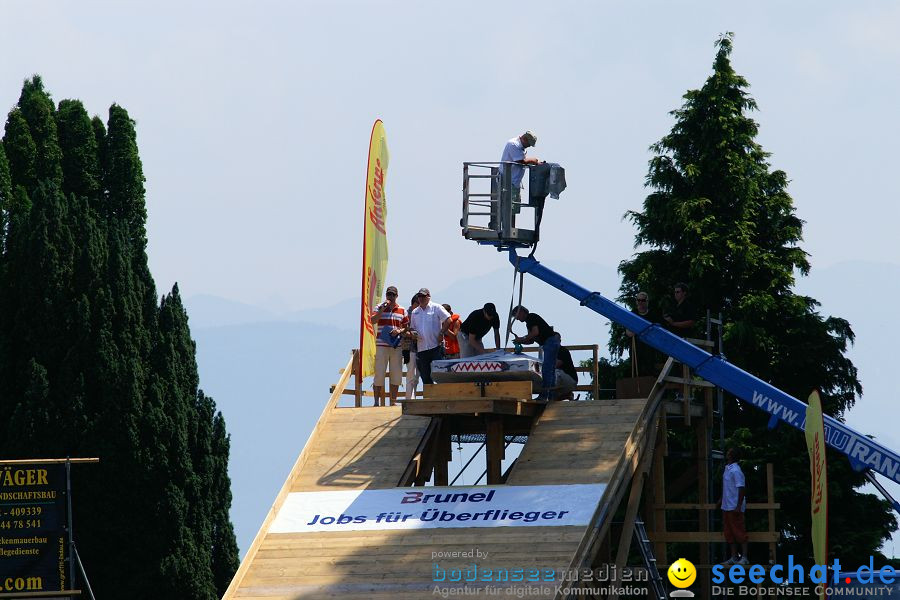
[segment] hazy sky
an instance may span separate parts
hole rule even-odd
[[[488,273],[506,264],[505,258],[460,237],[461,163],[467,160],[498,160],[505,141],[528,128],[540,135],[535,155],[565,165],[569,188],[546,212],[538,258],[615,265],[632,253],[634,229],[621,215],[642,205],[650,145],[668,132],[686,90],[700,87],[709,75],[719,33],[735,32],[733,64],[759,105],[760,142],[770,154],[773,167],[787,171],[798,216],[806,221],[803,246],[816,269],[854,260],[900,263],[895,231],[900,215],[895,174],[900,64],[900,5],[883,2],[725,2],[717,1],[563,2],[129,2],[0,0],[0,109],[12,108],[25,78],[39,73],[55,100],[78,98],[105,120],[110,103],[122,104],[135,120],[146,177],[150,265],[161,293],[177,281],[184,295],[210,294],[276,309],[300,309],[332,304],[358,294],[366,152],[373,120],[384,120],[391,156],[386,185],[390,254],[388,277],[404,298],[423,285],[439,290],[466,276]]]
[[[55,99],[77,97],[104,119],[110,102],[123,104],[135,120],[147,180],[151,268],[161,290],[179,282],[185,295],[207,293],[272,307],[301,308],[331,303],[358,293],[365,159],[372,121],[384,120],[392,158],[387,179],[390,278],[404,292],[495,269],[503,260],[459,237],[462,160],[497,160],[505,140],[529,127],[540,135],[536,155],[565,165],[569,187],[544,220],[542,258],[581,258],[614,265],[631,254],[634,229],[621,215],[642,203],[649,145],[667,133],[684,91],[701,86],[710,71],[719,32],[735,31],[734,67],[748,79],[759,106],[760,140],[775,167],[787,171],[799,216],[807,221],[804,246],[816,267],[857,258],[900,262],[893,230],[900,217],[894,173],[900,43],[900,6],[885,3],[789,2],[477,3],[389,2],[13,2],[1,0],[0,107],[14,105],[23,79],[38,72]]]

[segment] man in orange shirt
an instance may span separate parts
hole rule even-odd
[[[459,332],[462,325],[460,315],[453,313],[450,304],[442,304],[446,311],[451,314],[449,326],[443,340],[444,350],[444,359],[451,359],[459,358],[460,354],[460,347],[457,338]]]

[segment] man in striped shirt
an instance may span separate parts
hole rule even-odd
[[[405,309],[396,302],[398,292],[396,287],[390,285],[386,291],[386,300],[376,308],[370,316],[371,322],[375,325],[376,341],[374,392],[374,406],[384,406],[384,382],[386,369],[390,376],[390,406],[396,403],[402,376],[402,350],[400,346],[402,332],[408,326],[409,322]]]

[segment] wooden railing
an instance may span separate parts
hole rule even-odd
[[[590,392],[593,399],[599,399],[599,385],[598,370],[599,348],[598,344],[589,344],[585,345],[564,345],[570,352],[587,351],[591,352],[592,367],[579,367],[579,361],[574,360],[576,373],[590,373],[591,383],[577,385],[573,390],[578,391]],[[359,380],[356,376],[358,367],[358,360],[352,360],[350,369],[353,382],[346,381],[341,394],[350,395],[355,397],[355,406],[362,406],[362,397],[374,397],[374,391],[360,389]],[[540,351],[540,347],[536,346],[522,347],[522,353],[536,353]],[[406,365],[404,363],[401,377],[405,383],[407,372]],[[333,394],[338,386],[332,385],[329,391]],[[514,348],[510,347],[503,349],[509,352],[513,352]],[[352,350],[354,357],[358,356],[358,350]],[[422,393],[417,390],[416,397],[422,397]],[[342,369],[338,372],[343,376],[346,369]]]

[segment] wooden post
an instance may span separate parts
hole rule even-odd
[[[593,385],[592,394],[593,400],[599,400],[599,382],[598,375],[599,371],[598,366],[599,355],[598,350],[598,346],[595,344],[592,349],[593,353],[593,370],[592,377]]]
[[[487,484],[498,484],[502,483],[502,461],[504,457],[504,446],[503,425],[502,416],[493,414],[485,415],[486,427],[486,450],[487,472]]]
[[[770,505],[767,511],[768,519],[768,530],[771,534],[775,532],[775,511],[773,507],[775,503],[774,486],[774,469],[772,463],[766,463],[767,494],[767,503]],[[776,546],[775,542],[769,542],[769,560],[770,564],[774,564],[776,557]]]
[[[451,458],[451,448],[450,429],[445,419],[442,419],[442,423],[438,431],[437,444],[437,454],[434,469],[434,486],[447,486],[449,482],[449,462]]]
[[[685,426],[691,426],[691,410],[690,412],[691,404],[690,399],[691,391],[691,387],[690,383],[691,379],[691,373],[688,365],[682,363],[682,377],[684,382],[682,391],[683,395],[683,406]]]
[[[356,407],[362,407],[362,395],[363,381],[361,367],[361,353],[359,349],[352,350],[353,364],[353,371],[355,375],[355,379],[356,383],[354,393]]]
[[[709,441],[707,423],[711,418],[711,413],[707,413],[704,417],[698,420],[695,425],[695,430],[697,441],[698,490],[698,502],[702,505],[706,505],[710,502],[709,497]],[[699,532],[709,532],[709,509],[704,507],[699,510]],[[699,550],[699,560],[702,565],[710,565],[710,543],[701,543]],[[707,598],[711,597],[709,588],[710,582],[709,577],[705,576],[701,580],[701,597]]]
[[[664,457],[667,452],[667,434],[665,409],[661,409],[659,416],[658,439],[654,450],[653,467],[653,496],[654,532],[666,533],[666,512],[663,507],[666,503]],[[666,543],[654,541],[654,554],[658,564],[667,564],[666,549]]]

